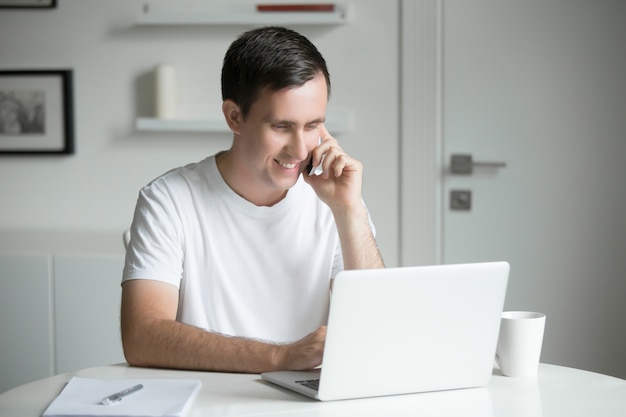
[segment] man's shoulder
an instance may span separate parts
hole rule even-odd
[[[187,187],[193,186],[200,182],[203,182],[212,175],[213,170],[210,168],[215,164],[213,155],[201,161],[187,164],[186,165],[171,169],[155,178],[143,187],[145,189],[177,187],[178,186],[183,185]]]

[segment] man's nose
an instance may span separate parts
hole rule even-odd
[[[295,158],[299,160],[304,160],[308,157],[309,151],[307,145],[307,136],[301,131],[296,131],[292,135],[288,145],[288,150],[291,155]]]

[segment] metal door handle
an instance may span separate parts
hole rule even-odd
[[[506,167],[506,162],[491,162],[473,161],[473,158],[471,154],[451,154],[450,170],[452,174],[471,174],[474,167],[482,167],[501,168]]]

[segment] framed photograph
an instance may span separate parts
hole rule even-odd
[[[0,8],[56,8],[56,0],[0,0]]]
[[[74,150],[73,124],[72,75],[72,70],[0,70],[0,154],[72,154]]]

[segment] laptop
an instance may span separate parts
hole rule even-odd
[[[282,371],[261,373],[262,379],[321,401],[327,401],[459,389],[485,386],[491,377],[510,267],[507,262],[479,263],[341,271],[335,278],[331,297],[322,367],[309,371]]]

